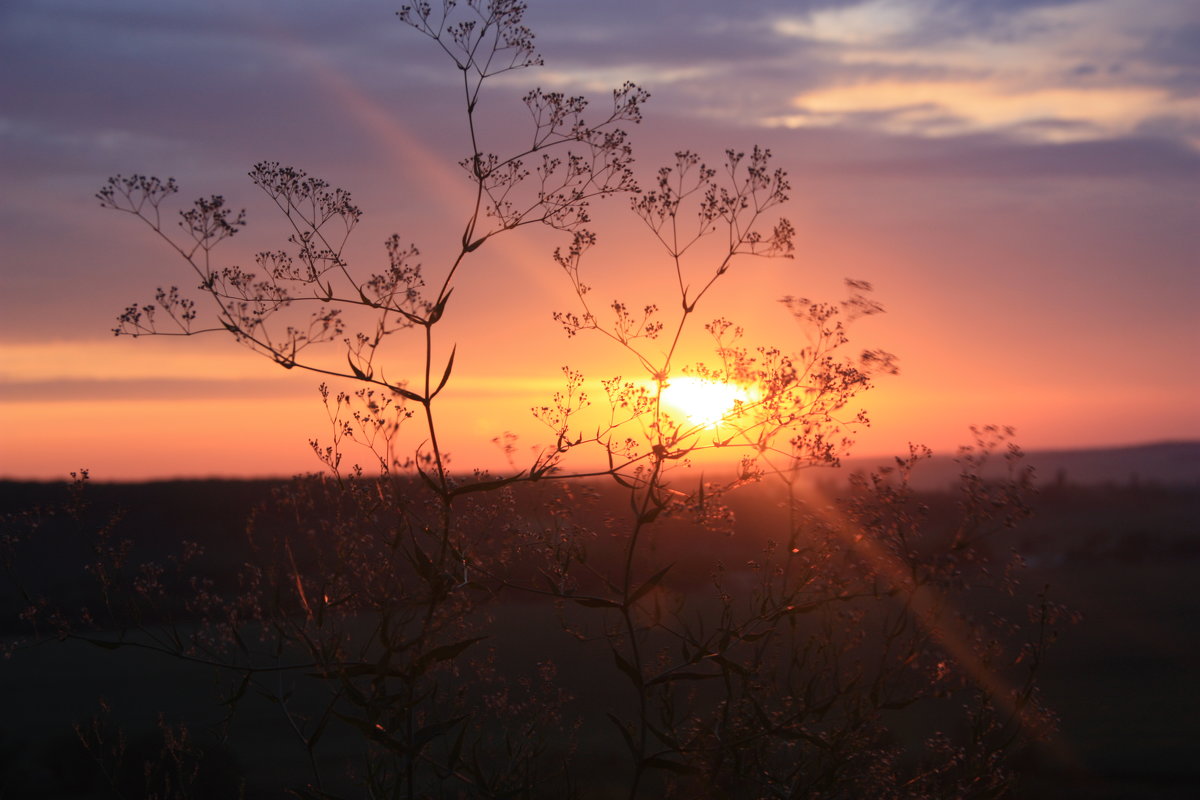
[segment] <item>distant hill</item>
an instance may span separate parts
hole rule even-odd
[[[1177,486],[1200,486],[1200,442],[1170,442],[1118,447],[1090,449],[1034,451],[1025,453],[1025,463],[1034,466],[1036,483],[1043,486],[1061,483],[1082,486],[1123,486],[1146,485]],[[936,456],[921,465],[914,474],[913,483],[922,489],[941,489],[954,482],[960,469],[952,456]],[[889,462],[884,458],[850,458],[843,462],[843,472],[867,471]],[[998,459],[995,475],[1003,469],[1003,459]]]
[[[1036,483],[1040,486],[1063,484],[1084,487],[1110,486],[1133,487],[1141,485],[1180,488],[1200,488],[1200,440],[1088,449],[1030,451],[1025,453],[1024,463],[1034,466]],[[913,487],[923,490],[943,490],[956,483],[960,468],[953,454],[939,454],[919,465],[912,477]],[[194,487],[210,483],[241,494],[262,492],[271,486],[287,482],[285,478],[239,479],[233,478],[182,479],[146,482],[186,494]],[[63,482],[0,480],[0,510],[15,509],[46,501],[41,498]],[[882,466],[894,466],[894,459],[885,456],[845,458],[840,469],[814,468],[808,473],[813,482],[835,486],[842,483],[854,472],[869,472]],[[999,476],[1005,467],[1001,454],[997,454],[991,471],[985,471],[985,476]],[[698,472],[711,480],[721,480],[721,471],[710,467]],[[95,480],[93,484],[110,483]]]

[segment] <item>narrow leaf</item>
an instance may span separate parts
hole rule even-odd
[[[748,671],[745,667],[729,659],[723,655],[718,653],[710,656],[712,660],[733,671],[741,675],[747,675]]]
[[[85,641],[103,649],[114,650],[124,646],[123,642],[87,638]]]
[[[383,731],[365,719],[354,717],[335,711],[334,715],[345,722],[351,725],[359,730],[371,739],[378,739]]]
[[[447,382],[450,377],[456,353],[456,345],[452,348],[452,352],[443,375],[436,389],[430,394],[430,398],[435,397],[440,392]]]
[[[428,322],[431,324],[436,323],[443,315],[448,301],[453,292],[453,288],[451,288],[442,299],[441,301],[434,306],[429,315]]]
[[[631,753],[637,754],[637,750],[632,735],[625,723],[620,720],[613,712],[609,711],[606,714],[618,729]]]
[[[667,770],[682,775],[690,775],[699,773],[700,769],[694,766],[671,760],[658,756],[653,756],[644,760],[641,764],[645,767]]]
[[[469,647],[488,637],[480,636],[436,648],[421,656],[417,663],[418,670],[422,671],[431,664],[441,661],[453,659]]]
[[[439,494],[444,490],[417,464],[416,469],[418,474],[431,490]]]
[[[431,584],[436,576],[436,571],[430,558],[419,545],[414,540],[411,551],[404,551],[408,556],[408,560],[412,563],[419,576]]]
[[[649,524],[654,522],[658,517],[662,509],[655,507],[648,510],[638,516],[637,522],[640,524]]]
[[[447,770],[453,771],[456,767],[461,755],[464,737],[468,726],[463,726],[459,728],[458,735],[453,744],[448,755],[446,765]]]
[[[326,728],[331,715],[326,712],[321,718],[317,726],[311,735],[307,738],[306,745],[310,751],[315,748],[322,736]]]
[[[340,672],[343,677],[348,678],[354,678],[367,676],[390,677],[397,677],[402,675],[402,672],[396,669],[389,669],[383,668],[376,664],[356,664],[341,668]],[[321,676],[310,673],[310,677],[321,677]]]
[[[412,747],[414,756],[418,754],[423,747],[435,738],[442,735],[450,730],[463,720],[467,719],[467,715],[460,715],[444,722],[434,723],[423,727],[414,734]]]
[[[661,674],[646,683],[647,686],[685,680],[704,680],[721,677],[720,673],[713,673],[691,672],[678,671]]]
[[[658,585],[666,574],[673,566],[673,564],[669,564],[646,580],[633,594],[630,598],[630,604],[636,603],[643,596]]]
[[[620,670],[633,682],[635,686],[640,687],[644,684],[642,677],[636,668],[628,661],[614,648],[612,650],[615,662]]]
[[[362,380],[369,380],[370,376],[363,372],[358,366],[354,364],[349,353],[347,353],[347,362],[355,378]]]
[[[424,398],[418,394],[399,386],[392,386],[391,389],[398,394],[407,399],[416,402],[424,402]]]
[[[244,695],[248,687],[252,673],[248,671],[244,676],[238,687],[235,691],[223,704],[232,708]]]
[[[566,598],[586,607],[597,608],[621,608],[620,604],[610,600],[602,598],[583,596],[567,596]]]

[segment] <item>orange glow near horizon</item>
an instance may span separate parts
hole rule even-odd
[[[316,392],[318,377],[281,369],[224,341],[211,348],[190,341],[109,339],[98,342],[65,342],[6,348],[7,364],[27,367],[25,389],[12,371],[0,404],[0,478],[58,480],[83,466],[100,482],[190,477],[280,477],[322,469],[308,445],[309,438],[327,439],[332,428]],[[1176,393],[1133,387],[1094,392],[1087,404],[1072,392],[1022,392],[1015,385],[1000,393],[991,384],[930,390],[915,366],[912,373],[886,379],[859,399],[874,424],[850,433],[858,442],[849,455],[881,459],[906,452],[908,441],[927,444],[939,455],[953,455],[958,445],[968,443],[970,424],[1012,424],[1017,430],[1016,442],[1027,450],[1083,448],[1188,438],[1191,412],[1181,408]],[[518,351],[497,364],[493,354],[518,347],[512,342],[495,338],[486,347],[478,341],[460,342],[458,367],[434,410],[455,470],[508,470],[507,458],[492,442],[506,433],[517,435],[515,467],[527,467],[533,453],[552,443],[550,432],[529,413],[563,387],[555,368]],[[664,406],[706,428],[731,408],[737,392],[680,375],[664,393]],[[618,373],[596,342],[572,341],[570,361],[588,369],[584,388],[593,402],[577,430],[586,433],[608,416],[599,380]],[[421,419],[411,419],[402,432],[401,451],[410,452],[426,438]],[[730,448],[709,452],[702,461],[711,469],[727,462],[731,468],[745,451]],[[602,463],[602,452],[584,449],[571,455],[574,468]],[[1133,402],[1146,411],[1113,434],[1113,424]],[[370,466],[370,454],[350,445],[345,461]],[[947,370],[951,365],[936,361],[925,368]],[[497,367],[514,369],[497,375]]]
[[[722,147],[765,139],[796,186],[781,214],[796,222],[796,259],[739,259],[688,320],[677,347],[641,336],[631,347],[588,331],[569,338],[550,314],[579,311],[578,300],[550,254],[569,239],[537,226],[506,232],[464,259],[432,348],[433,383],[455,352],[454,370],[434,407],[438,434],[458,470],[507,468],[493,440],[512,433],[522,455],[553,445],[554,434],[529,413],[563,388],[562,366],[581,371],[590,405],[571,418],[575,433],[589,437],[610,418],[601,381],[615,377],[654,390],[651,364],[689,365],[696,374],[712,374],[714,345],[701,326],[719,316],[746,329],[745,345],[795,353],[806,345],[805,333],[778,300],[789,295],[836,303],[844,276],[872,281],[888,313],[854,322],[850,349],[881,347],[899,356],[901,376],[882,378],[839,417],[849,421],[865,407],[873,426],[849,428],[853,457],[903,454],[911,440],[951,456],[975,423],[1012,425],[1026,450],[1084,448],[1200,438],[1197,371],[1183,344],[1194,339],[1194,272],[1188,259],[1195,214],[1184,154],[1144,150],[1150,138],[1129,141],[1133,182],[1098,160],[1121,157],[1118,133],[1162,110],[1197,107],[1161,88],[1080,73],[1069,85],[1037,84],[1032,72],[986,80],[965,69],[944,75],[887,70],[907,64],[970,66],[980,43],[918,53],[857,44],[919,25],[922,17],[884,14],[906,5],[880,1],[779,21],[777,34],[853,45],[839,63],[878,68],[800,90],[788,81],[769,106],[784,115],[768,124],[743,109],[733,130],[700,120],[662,132],[653,110],[633,134],[643,183],[679,144],[718,164]],[[191,279],[165,249],[119,248],[146,233],[93,207],[82,189],[63,207],[62,183],[41,179],[20,185],[17,219],[40,219],[10,245],[14,289],[40,281],[37,293],[13,293],[11,339],[0,341],[0,478],[53,480],[86,466],[97,480],[278,476],[322,468],[307,443],[330,432],[315,373],[280,369],[224,337],[115,339],[107,331],[129,280],[158,270],[136,292]],[[354,133],[354,149],[329,132],[330,149],[314,153],[313,172],[370,198],[347,257],[359,281],[386,263],[380,241],[394,231],[420,248],[424,281],[436,292],[456,254],[476,197],[454,154],[471,141],[427,124],[430,109],[392,104],[374,83],[380,64],[308,43],[277,20],[251,12],[251,27],[270,36],[316,107]],[[610,302],[655,309],[669,331],[680,319],[679,287],[702,285],[713,272],[707,239],[674,263],[621,197],[596,202],[587,210],[599,240],[580,267],[600,319]],[[717,424],[732,430],[739,403],[759,403],[753,391],[680,374],[662,390],[663,410],[698,440]],[[425,380],[424,343],[411,330],[398,333],[376,352],[388,379],[419,390]],[[251,263],[253,235],[275,247],[278,220],[254,218],[255,228],[219,254],[222,263]],[[517,116],[498,104],[481,113],[481,140],[514,135]],[[308,350],[309,364],[332,373],[347,370],[343,344]],[[116,172],[124,157],[168,160],[184,153],[117,150],[88,167]],[[997,131],[998,149],[973,150],[954,137],[966,131]],[[714,68],[703,64],[659,76],[664,93]],[[402,432],[405,455],[423,446],[429,431],[414,418]],[[580,469],[605,463],[599,446],[570,454]],[[605,71],[549,73],[564,90],[583,75],[623,78]],[[1074,150],[1046,143],[1099,137],[1104,147]],[[227,164],[228,153],[202,149],[196,165]],[[852,132],[859,116],[871,136],[830,136],[821,126]],[[268,156],[279,139],[256,142],[253,124],[243,136]],[[734,460],[747,451],[721,447],[702,457]],[[902,134],[903,148],[885,149],[881,131]],[[404,91],[419,91],[423,78],[404,76]],[[348,463],[370,464],[370,454],[347,453]],[[19,143],[62,138],[21,134]],[[1004,131],[1042,120],[1018,136]]]

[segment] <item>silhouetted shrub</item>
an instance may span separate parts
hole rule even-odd
[[[864,281],[850,280],[842,303],[782,298],[808,338],[796,352],[746,345],[741,329],[722,317],[698,323],[741,258],[792,256],[794,228],[769,217],[788,200],[789,180],[765,149],[728,150],[718,168],[685,151],[640,188],[623,124],[639,122],[647,93],[626,83],[596,118],[582,98],[534,89],[524,97],[533,133],[524,151],[490,154],[478,139],[478,95],[494,76],[540,63],[519,2],[497,0],[403,8],[400,19],[440,46],[462,75],[473,151],[460,163],[477,190],[455,256],[432,278],[399,235],[387,240],[387,268],[361,275],[342,254],[362,214],[347,192],[291,166],[259,162],[249,175],[284,214],[289,231],[282,249],[256,254],[257,273],[222,264],[217,250],[247,223],[220,195],[202,198],[180,213],[178,234],[165,216],[177,183],[139,175],[112,178],[98,194],[102,204],[147,223],[189,266],[201,303],[171,286],[119,315],[118,335],[225,333],[282,366],[357,381],[348,393],[321,386],[333,433],[311,445],[328,470],[279,488],[251,521],[238,571],[214,573],[199,542],[186,540],[168,556],[140,559],[116,526],[83,524],[82,498],[67,510],[90,548],[87,570],[96,588],[82,613],[46,594],[24,593],[21,615],[37,636],[82,639],[108,649],[137,648],[221,669],[232,725],[250,696],[273,704],[307,766],[284,779],[298,797],[1000,797],[1009,789],[1009,757],[1050,728],[1033,680],[1062,611],[1040,596],[1025,620],[1004,621],[985,610],[1014,591],[1016,564],[988,541],[1024,516],[1029,477],[1006,430],[985,427],[962,453],[961,491],[953,514],[934,517],[908,481],[928,452],[917,447],[886,469],[858,477],[844,498],[817,495],[802,478],[807,467],[836,465],[862,415],[844,414],[876,374],[896,371],[893,357],[880,350],[849,351],[848,323],[881,310]],[[438,397],[454,378],[455,351],[433,346],[470,262],[497,237],[536,222],[566,233],[554,257],[574,295],[574,308],[554,315],[569,335],[604,337],[642,366],[642,377],[604,379],[598,417],[583,373],[564,368],[565,388],[534,410],[553,442],[520,466],[512,437],[498,437],[514,466],[501,474],[453,470],[439,441]],[[675,307],[595,298],[586,279],[596,235],[589,230],[588,203],[621,194],[656,238],[679,291]],[[235,772],[189,744],[183,728],[162,727],[147,751],[104,751],[97,764],[137,763],[160,796],[202,797],[218,776]],[[664,403],[665,392],[690,380],[728,394],[712,417],[687,417]],[[686,466],[702,451],[735,453],[737,472],[728,480],[692,480]],[[731,504],[738,490],[774,482],[753,529],[739,528]],[[712,340],[712,360],[682,365],[680,342],[695,334]],[[423,362],[403,381],[388,359],[400,347],[416,348]],[[999,454],[1010,466],[1003,480],[983,480],[983,464]],[[370,469],[345,463],[352,445],[364,446]],[[32,538],[14,532],[5,543],[15,554]],[[80,734],[97,751],[100,728]],[[126,772],[105,773],[125,792]]]

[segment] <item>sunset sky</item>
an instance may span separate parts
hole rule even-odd
[[[969,424],[1012,424],[1027,450],[1200,439],[1200,4],[1192,0],[639,0],[531,0],[527,17],[546,65],[496,79],[482,109],[484,142],[513,136],[528,124],[520,97],[533,86],[603,99],[628,79],[653,95],[633,136],[643,183],[678,149],[692,149],[716,164],[726,148],[769,147],[794,184],[786,214],[797,227],[795,259],[740,261],[700,321],[723,315],[746,325],[749,340],[793,349],[805,338],[778,298],[840,299],[844,277],[869,281],[888,312],[853,329],[854,343],[895,352],[901,369],[862,399],[875,424],[858,437],[857,456],[902,452],[912,440],[946,453],[968,439]],[[455,162],[469,154],[457,71],[435,45],[394,18],[399,2],[247,0],[177,3],[160,0],[6,0],[0,17],[0,477],[54,479],[85,466],[97,480],[290,474],[319,468],[306,442],[329,431],[313,375],[280,369],[218,334],[188,339],[113,337],[114,318],[129,303],[150,301],[157,286],[193,287],[181,262],[135,220],[101,209],[93,196],[109,175],[139,173],[177,179],[181,203],[216,192],[250,213],[247,231],[216,252],[230,264],[252,265],[254,251],[283,246],[286,233],[245,172],[260,159],[292,164],[350,190],[365,213],[351,250],[368,271],[385,261],[383,241],[394,232],[419,246],[428,275],[442,275],[468,210],[470,184]],[[517,232],[483,248],[465,266],[439,345],[442,359],[457,344],[455,374],[443,408],[457,467],[501,464],[491,438],[513,430],[524,450],[547,436],[528,412],[560,387],[563,364],[582,370],[590,381],[635,373],[636,364],[599,340],[566,336],[550,314],[574,309],[573,294],[550,254],[563,240],[545,231]],[[584,264],[598,296],[671,307],[673,272],[622,198],[597,208],[598,247]]]

